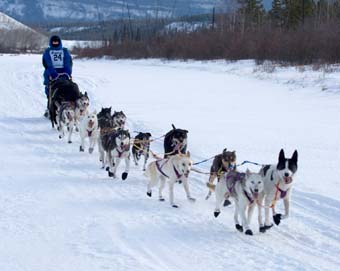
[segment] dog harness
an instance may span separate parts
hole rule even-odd
[[[281,199],[285,198],[290,188],[289,188],[286,190],[282,190],[279,186],[279,181],[275,186],[276,188],[275,195],[273,200],[270,206],[270,208],[274,208],[278,199],[281,198]],[[280,196],[279,194],[280,192]]]
[[[229,192],[229,193],[233,193],[236,182],[240,181],[245,177],[245,173],[233,172],[232,173],[228,173],[226,177],[226,182],[227,188]]]
[[[247,192],[247,191],[244,190],[244,194],[248,200],[251,205],[254,201],[254,197],[253,199]]]
[[[164,173],[162,169],[162,167],[170,160],[166,159],[164,163],[163,162],[162,166],[158,163],[162,160],[158,160],[154,163],[156,163],[156,166],[158,170],[164,177],[169,178],[169,176]]]
[[[177,179],[179,179],[183,176],[181,175],[180,175],[178,171],[174,165],[173,164],[173,168],[176,175]]]

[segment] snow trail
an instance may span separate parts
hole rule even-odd
[[[233,207],[224,208],[219,218],[213,218],[214,197],[205,202],[207,176],[191,173],[190,179],[192,194],[198,201],[193,204],[187,201],[181,184],[175,186],[175,198],[181,209],[172,209],[168,202],[160,203],[155,196],[151,199],[146,197],[146,181],[140,169],[133,166],[127,181],[109,179],[100,166],[97,149],[94,154],[79,153],[79,134],[74,135],[72,145],[58,139],[57,133],[42,116],[45,105],[41,74],[41,57],[33,55],[16,56],[4,55],[0,58],[1,73],[0,130],[0,146],[2,154],[0,162],[0,232],[2,239],[0,247],[0,271],[29,270],[201,270],[305,270],[337,270],[340,263],[338,255],[340,250],[340,225],[339,176],[340,150],[339,96],[334,93],[321,93],[314,87],[289,91],[288,87],[271,81],[228,74],[215,63],[163,63],[157,60],[139,61],[76,60],[74,66],[74,79],[83,91],[89,91],[92,109],[112,105],[114,110],[122,110],[126,113],[130,130],[150,131],[154,136],[159,136],[171,129],[171,123],[189,130],[189,148],[196,162],[219,152],[225,147],[236,150],[238,161],[248,160],[264,163],[275,163],[280,148],[284,147],[288,156],[296,148],[299,152],[299,168],[293,191],[291,217],[265,234],[259,234],[255,213],[251,226],[256,234],[251,238],[234,230]],[[158,152],[162,152],[162,142],[154,142],[151,148]],[[208,170],[210,162],[198,166],[203,170]],[[252,170],[259,170],[256,166],[248,165]],[[167,189],[164,195],[168,198]]]

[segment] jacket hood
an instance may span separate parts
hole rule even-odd
[[[49,43],[50,48],[53,49],[58,49],[58,50],[63,48],[62,43],[62,41],[60,37],[55,35],[51,37]],[[59,45],[58,47],[54,47],[52,44],[53,39],[54,40],[59,40]]]

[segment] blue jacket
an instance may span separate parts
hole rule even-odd
[[[44,84],[47,85],[49,80],[49,77],[52,77],[52,79],[56,78],[60,73],[67,73],[70,77],[72,74],[72,58],[68,50],[68,49],[62,47],[62,43],[60,41],[60,45],[56,48],[52,46],[52,42],[50,39],[49,47],[45,51],[42,59],[43,65],[45,69],[44,74]]]

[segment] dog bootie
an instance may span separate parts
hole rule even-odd
[[[79,149],[80,152],[84,152],[84,149],[81,145]]]
[[[146,193],[148,197],[152,197],[152,192],[151,191]]]
[[[243,232],[243,227],[241,225],[237,224],[236,223],[235,227],[238,231]]]
[[[214,215],[214,217],[217,218],[220,214],[220,212],[216,212],[215,210]]]
[[[253,234],[252,230],[249,229],[245,231],[245,234],[248,235],[253,235]]]
[[[227,198],[224,202],[223,206],[226,207],[230,205],[231,205],[231,203]]]
[[[89,153],[92,154],[94,150],[94,148],[89,148]]]
[[[277,214],[273,216],[274,223],[277,225],[279,225],[281,221],[282,217],[282,214]]]
[[[122,180],[126,180],[128,176],[128,174],[129,173],[125,172],[123,173],[122,174]]]
[[[259,230],[261,233],[265,233],[266,231],[266,226],[261,226],[259,229]]]

